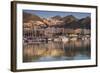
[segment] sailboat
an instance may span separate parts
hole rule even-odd
[[[69,38],[65,36],[63,36],[61,38],[63,43],[64,42],[68,42],[69,40]]]
[[[69,41],[69,38],[65,36],[61,36],[61,38],[62,42],[66,42]],[[63,34],[65,32],[63,27]]]

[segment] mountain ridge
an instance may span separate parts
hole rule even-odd
[[[82,28],[91,29],[90,25],[91,23],[91,18],[88,16],[84,18],[78,19],[76,17],[72,15],[70,15],[62,17],[59,15],[54,16],[49,19],[44,18],[46,19],[44,19],[37,15],[29,13],[23,12],[23,22],[25,23],[31,21],[29,20],[36,21],[40,21],[46,25],[47,26],[57,27],[70,28],[74,28],[72,29],[78,28]],[[41,25],[42,25],[42,24],[41,23]]]

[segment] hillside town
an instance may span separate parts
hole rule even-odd
[[[63,18],[59,16],[55,16],[47,19],[45,18],[41,18],[38,16],[34,15],[34,16],[30,14],[26,13],[23,14],[27,16],[26,19],[23,15],[24,19],[23,17],[23,39],[24,43],[30,43],[41,42],[56,41],[54,42],[59,41],[65,42],[71,40],[73,41],[78,39],[85,40],[90,39],[91,34],[90,17],[86,16],[88,17],[82,19],[78,19],[71,15],[63,17]]]

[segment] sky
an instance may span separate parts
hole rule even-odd
[[[43,18],[48,18],[58,15],[62,17],[70,15],[72,15],[79,19],[84,18],[88,16],[91,16],[91,13],[87,13],[77,12],[68,12],[54,11],[46,11],[32,10],[22,10],[25,12],[37,15]]]

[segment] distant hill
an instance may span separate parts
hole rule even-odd
[[[23,13],[23,22],[27,22],[31,20],[36,21],[42,21],[42,19],[38,16],[37,15],[24,12]]]

